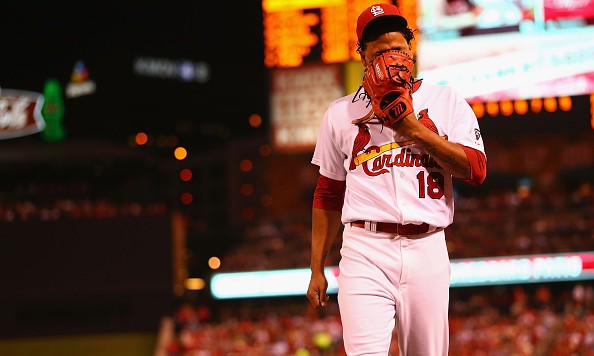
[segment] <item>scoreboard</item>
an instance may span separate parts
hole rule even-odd
[[[277,67],[284,68],[298,67],[308,62],[329,63],[342,63],[352,60],[359,60],[355,30],[357,18],[362,10],[375,3],[393,3],[389,1],[367,0],[294,0],[290,1],[276,0],[263,0],[262,5],[263,10],[264,34],[265,66],[269,68]]]
[[[396,4],[407,19],[412,29],[416,23],[417,0],[384,1],[380,0],[262,0],[263,20],[264,66],[269,70],[269,89],[270,117],[273,146],[277,152],[310,152],[314,147],[322,117],[329,103],[342,96],[360,89],[363,69],[357,49],[356,25],[359,14],[368,7],[377,3]],[[413,41],[413,53],[416,53],[415,41]]]

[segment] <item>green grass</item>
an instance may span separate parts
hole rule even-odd
[[[156,342],[156,334],[109,334],[107,335],[87,335],[65,336],[13,339],[0,340],[0,355],[5,356],[120,356],[149,356],[154,354]]]

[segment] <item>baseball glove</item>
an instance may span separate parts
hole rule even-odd
[[[365,71],[363,82],[363,86],[371,101],[373,112],[384,125],[391,126],[413,112],[412,98],[413,86],[413,81],[412,72],[414,64],[414,60],[407,54],[403,52],[394,50],[390,50],[381,53],[369,64]]]

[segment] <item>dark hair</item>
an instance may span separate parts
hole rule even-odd
[[[373,41],[377,40],[378,37],[389,32],[401,32],[409,45],[414,38],[414,34],[416,31],[409,28],[403,23],[401,21],[397,21],[391,16],[386,16],[374,20],[367,25],[363,31],[361,40],[358,41],[357,46],[358,46],[357,51],[361,52],[365,51],[367,43]]]

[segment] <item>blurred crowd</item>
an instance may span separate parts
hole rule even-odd
[[[479,257],[556,253],[594,250],[594,181],[591,170],[578,168],[591,158],[591,142],[585,141],[570,142],[564,151],[574,161],[545,159],[556,155],[553,147],[525,151],[523,145],[510,148],[504,144],[493,152],[491,165],[495,171],[486,187],[474,190],[456,186],[455,195],[456,209],[454,223],[445,230],[451,259]],[[526,355],[573,356],[594,356],[594,282],[568,283],[457,288],[451,288],[450,328],[451,332],[450,354],[457,356],[522,356]],[[251,306],[249,314],[237,305],[219,314],[219,303],[212,303],[212,310],[205,304],[184,303],[175,314],[175,336],[169,344],[168,356],[245,355],[343,355],[340,319],[336,303],[321,312],[315,312],[304,299],[291,303],[280,303],[276,308]],[[241,241],[230,248],[222,258],[220,272],[300,268],[308,268],[311,223],[309,214],[296,214],[276,218],[264,217],[245,230]],[[513,170],[508,166],[513,157],[523,157],[525,172],[517,174],[497,174]],[[327,265],[339,265],[340,234],[327,261]],[[397,345],[393,340],[390,354],[398,355]],[[579,147],[579,158],[568,148]],[[532,152],[534,156],[526,156],[522,152]]]
[[[568,283],[458,288],[452,288],[450,319],[451,340],[450,354],[458,356],[522,356],[526,355],[573,356],[594,356],[594,282]],[[592,177],[582,177],[576,184],[561,186],[554,190],[540,190],[521,182],[513,186],[480,194],[457,195],[455,223],[445,231],[451,258],[556,253],[594,250],[594,191]],[[321,312],[315,312],[304,299],[273,306],[254,306],[242,310],[240,302],[222,312],[205,304],[184,303],[175,314],[175,336],[168,346],[167,356],[266,355],[343,355],[340,319],[336,303]],[[309,263],[310,221],[304,214],[275,219],[266,218],[245,231],[244,242],[236,244],[222,259],[221,271],[247,271],[307,267]],[[328,265],[338,265],[340,237],[328,261]],[[393,340],[391,355],[398,355],[397,345]]]
[[[462,258],[568,252],[594,250],[594,179],[586,180],[574,188],[559,189],[550,194],[520,186],[501,191],[495,191],[480,195],[457,196],[455,222],[446,229],[446,238],[451,259]],[[221,271],[240,271],[309,267],[310,221],[308,214],[300,216],[285,216],[277,220],[266,219],[246,230],[243,241],[233,246],[222,259]],[[339,260],[340,236],[327,261],[328,265],[337,265]]]
[[[81,172],[82,168],[78,167],[69,169],[83,176],[78,176],[68,170],[53,172],[49,169],[32,172],[31,176],[21,180],[17,175],[8,177],[0,183],[0,222],[25,221],[33,220],[40,221],[53,221],[63,219],[100,219],[162,215],[169,214],[169,209],[161,192],[154,189],[153,175],[146,173],[138,173],[139,169],[116,166],[109,169],[103,167],[98,169],[102,174],[86,172]]]
[[[594,181],[590,139],[570,144],[563,139],[564,149],[558,151],[528,142],[506,151],[504,142],[490,155],[491,179],[499,172],[515,171],[509,167],[514,158],[522,156],[522,174],[503,175],[483,188],[471,190],[456,186],[454,223],[446,229],[446,239],[451,259],[587,251],[594,251]],[[568,283],[457,288],[451,288],[450,328],[451,332],[450,354],[454,356],[518,356],[531,355],[570,356],[594,356],[594,281]],[[263,355],[327,356],[344,355],[340,317],[335,301],[323,311],[312,310],[305,298],[238,301],[227,304],[182,297],[181,304],[171,316],[173,329],[163,352],[169,356]],[[148,180],[148,175],[120,176],[112,186],[103,178],[93,182],[85,177],[47,182],[47,176],[3,185],[0,190],[0,222],[71,219],[96,219],[170,214],[166,192],[155,188],[160,183]],[[311,216],[308,210],[273,216],[264,215],[250,222],[221,257],[219,272],[251,271],[309,267]],[[339,234],[327,260],[329,266],[338,266],[341,239]],[[565,168],[578,168],[562,178],[561,173]],[[398,355],[397,344],[393,341],[391,355]],[[548,166],[553,161],[558,167]],[[113,169],[122,173],[126,169]]]
[[[8,202],[4,202],[0,201],[0,220],[5,222],[34,220],[49,221],[64,219],[101,219],[123,217],[132,217],[162,215],[168,214],[168,210],[167,206],[164,202],[144,203],[143,204],[133,201],[117,203],[109,199],[59,199],[47,204],[40,204],[32,200],[24,200]]]
[[[461,289],[452,289],[450,320],[450,355],[454,356],[546,356],[594,356],[594,284],[589,283],[528,286],[524,285]],[[165,354],[171,356],[274,355],[312,356],[316,355],[337,356],[345,355],[342,343],[342,329],[336,303],[332,301],[328,308],[317,312],[303,299],[275,303],[269,300],[243,305],[240,301],[234,306],[216,313],[204,305],[182,304],[174,315],[175,337],[167,344]],[[392,340],[390,355],[399,355],[395,333]]]
[[[528,254],[555,253],[581,251],[594,249],[594,180],[589,178],[573,189],[566,188],[545,192],[522,187],[502,192],[493,192],[483,196],[459,197],[456,201],[455,221],[446,231],[449,252],[451,258],[458,258]]]

